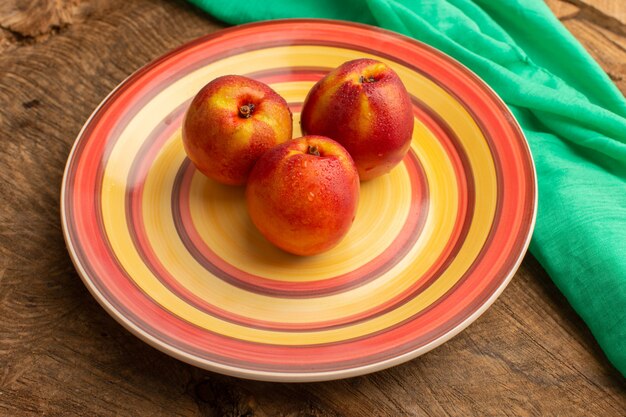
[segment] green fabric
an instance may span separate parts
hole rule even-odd
[[[591,57],[553,15],[541,0],[343,0],[268,0],[257,2],[190,0],[216,18],[231,24],[279,18],[304,17],[332,18],[362,22],[390,29],[432,45],[460,61],[479,75],[502,97],[519,121],[529,142],[536,165],[539,187],[539,207],[536,227],[530,249],[589,327],[613,364],[626,376],[626,100]]]

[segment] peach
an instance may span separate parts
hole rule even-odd
[[[200,172],[222,184],[241,185],[245,183],[254,164],[263,153],[274,146],[291,139],[292,133],[292,114],[285,100],[266,84],[243,76],[229,75],[214,79],[199,91],[192,101],[185,115],[182,130],[184,148],[189,158]]]
[[[398,76],[387,64],[371,59],[357,59],[343,64],[330,72],[315,84],[306,97],[301,116],[302,133],[309,135],[322,135],[332,138],[344,146],[355,161],[361,180],[368,180],[387,173],[403,159],[409,149],[413,130],[413,116],[411,102],[408,92]]]
[[[351,227],[356,213],[360,189],[358,173],[352,159],[346,150],[338,143],[326,137],[314,136],[305,136],[276,146],[261,157],[253,168],[246,187],[246,201],[249,214],[253,222],[261,233],[271,242],[285,251],[299,255],[313,255],[329,250],[340,242]]]

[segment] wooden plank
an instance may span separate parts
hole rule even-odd
[[[594,339],[532,256],[527,256],[511,284],[483,316],[453,340],[414,361],[375,374],[340,381],[306,384],[278,384],[239,380],[191,367],[151,348],[118,325],[89,294],[78,277],[65,249],[59,223],[59,189],[65,161],[76,134],[97,104],[127,75],[157,56],[185,42],[222,27],[184,2],[103,0],[67,1],[50,2],[56,7],[80,7],[92,10],[82,18],[72,12],[62,29],[54,29],[56,20],[31,19],[32,24],[7,24],[0,7],[0,24],[5,41],[0,58],[0,223],[0,415],[13,416],[65,415],[244,416],[519,416],[622,416],[626,405],[626,383],[609,364]],[[621,31],[573,9],[561,8],[565,24],[598,59],[612,77],[625,77],[618,45],[623,47]],[[13,15],[9,22],[26,22],[30,17]]]
[[[558,19],[562,19],[571,17],[576,15],[580,10],[580,8],[574,5],[563,0],[545,0],[546,5],[547,5]]]
[[[591,9],[605,16],[606,18],[617,21],[623,25],[626,25],[626,3],[622,0],[567,0],[574,4]]]

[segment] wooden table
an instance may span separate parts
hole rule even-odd
[[[182,1],[150,0],[3,0],[0,8],[0,414],[7,416],[56,415],[243,416],[504,416],[625,416],[626,383],[607,360],[590,333],[534,258],[528,254],[515,278],[494,305],[463,333],[428,354],[397,367],[371,375],[332,382],[304,384],[279,384],[239,380],[194,368],[153,349],[122,328],[94,300],[80,280],[65,249],[59,218],[59,192],[64,165],[73,141],[88,116],[109,91],[134,70],[179,44],[219,29],[222,25]],[[626,4],[617,0],[548,0],[549,6],[606,70],[622,91],[626,91]]]

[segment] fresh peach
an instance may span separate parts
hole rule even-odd
[[[262,234],[271,242],[285,251],[299,255],[312,255],[327,251],[339,243],[351,227],[356,213],[360,189],[358,173],[352,159],[346,150],[338,143],[326,137],[314,136],[305,136],[279,145],[264,154],[258,161],[252,171],[247,184],[246,193],[247,208],[253,222]]]
[[[313,86],[305,100],[301,116],[301,126],[304,134],[327,136],[342,144],[349,152],[356,164],[361,180],[368,180],[386,173],[402,161],[410,146],[413,129],[413,116],[411,102],[408,92],[398,76],[387,64],[371,59],[357,59],[343,64],[330,72]]]
[[[199,91],[192,101],[185,115],[182,130],[184,148],[189,158],[200,172],[221,183],[232,185],[240,185],[245,183],[254,164],[263,153],[274,146],[292,138],[292,114],[285,100],[266,84],[243,76],[229,75],[214,79]]]

